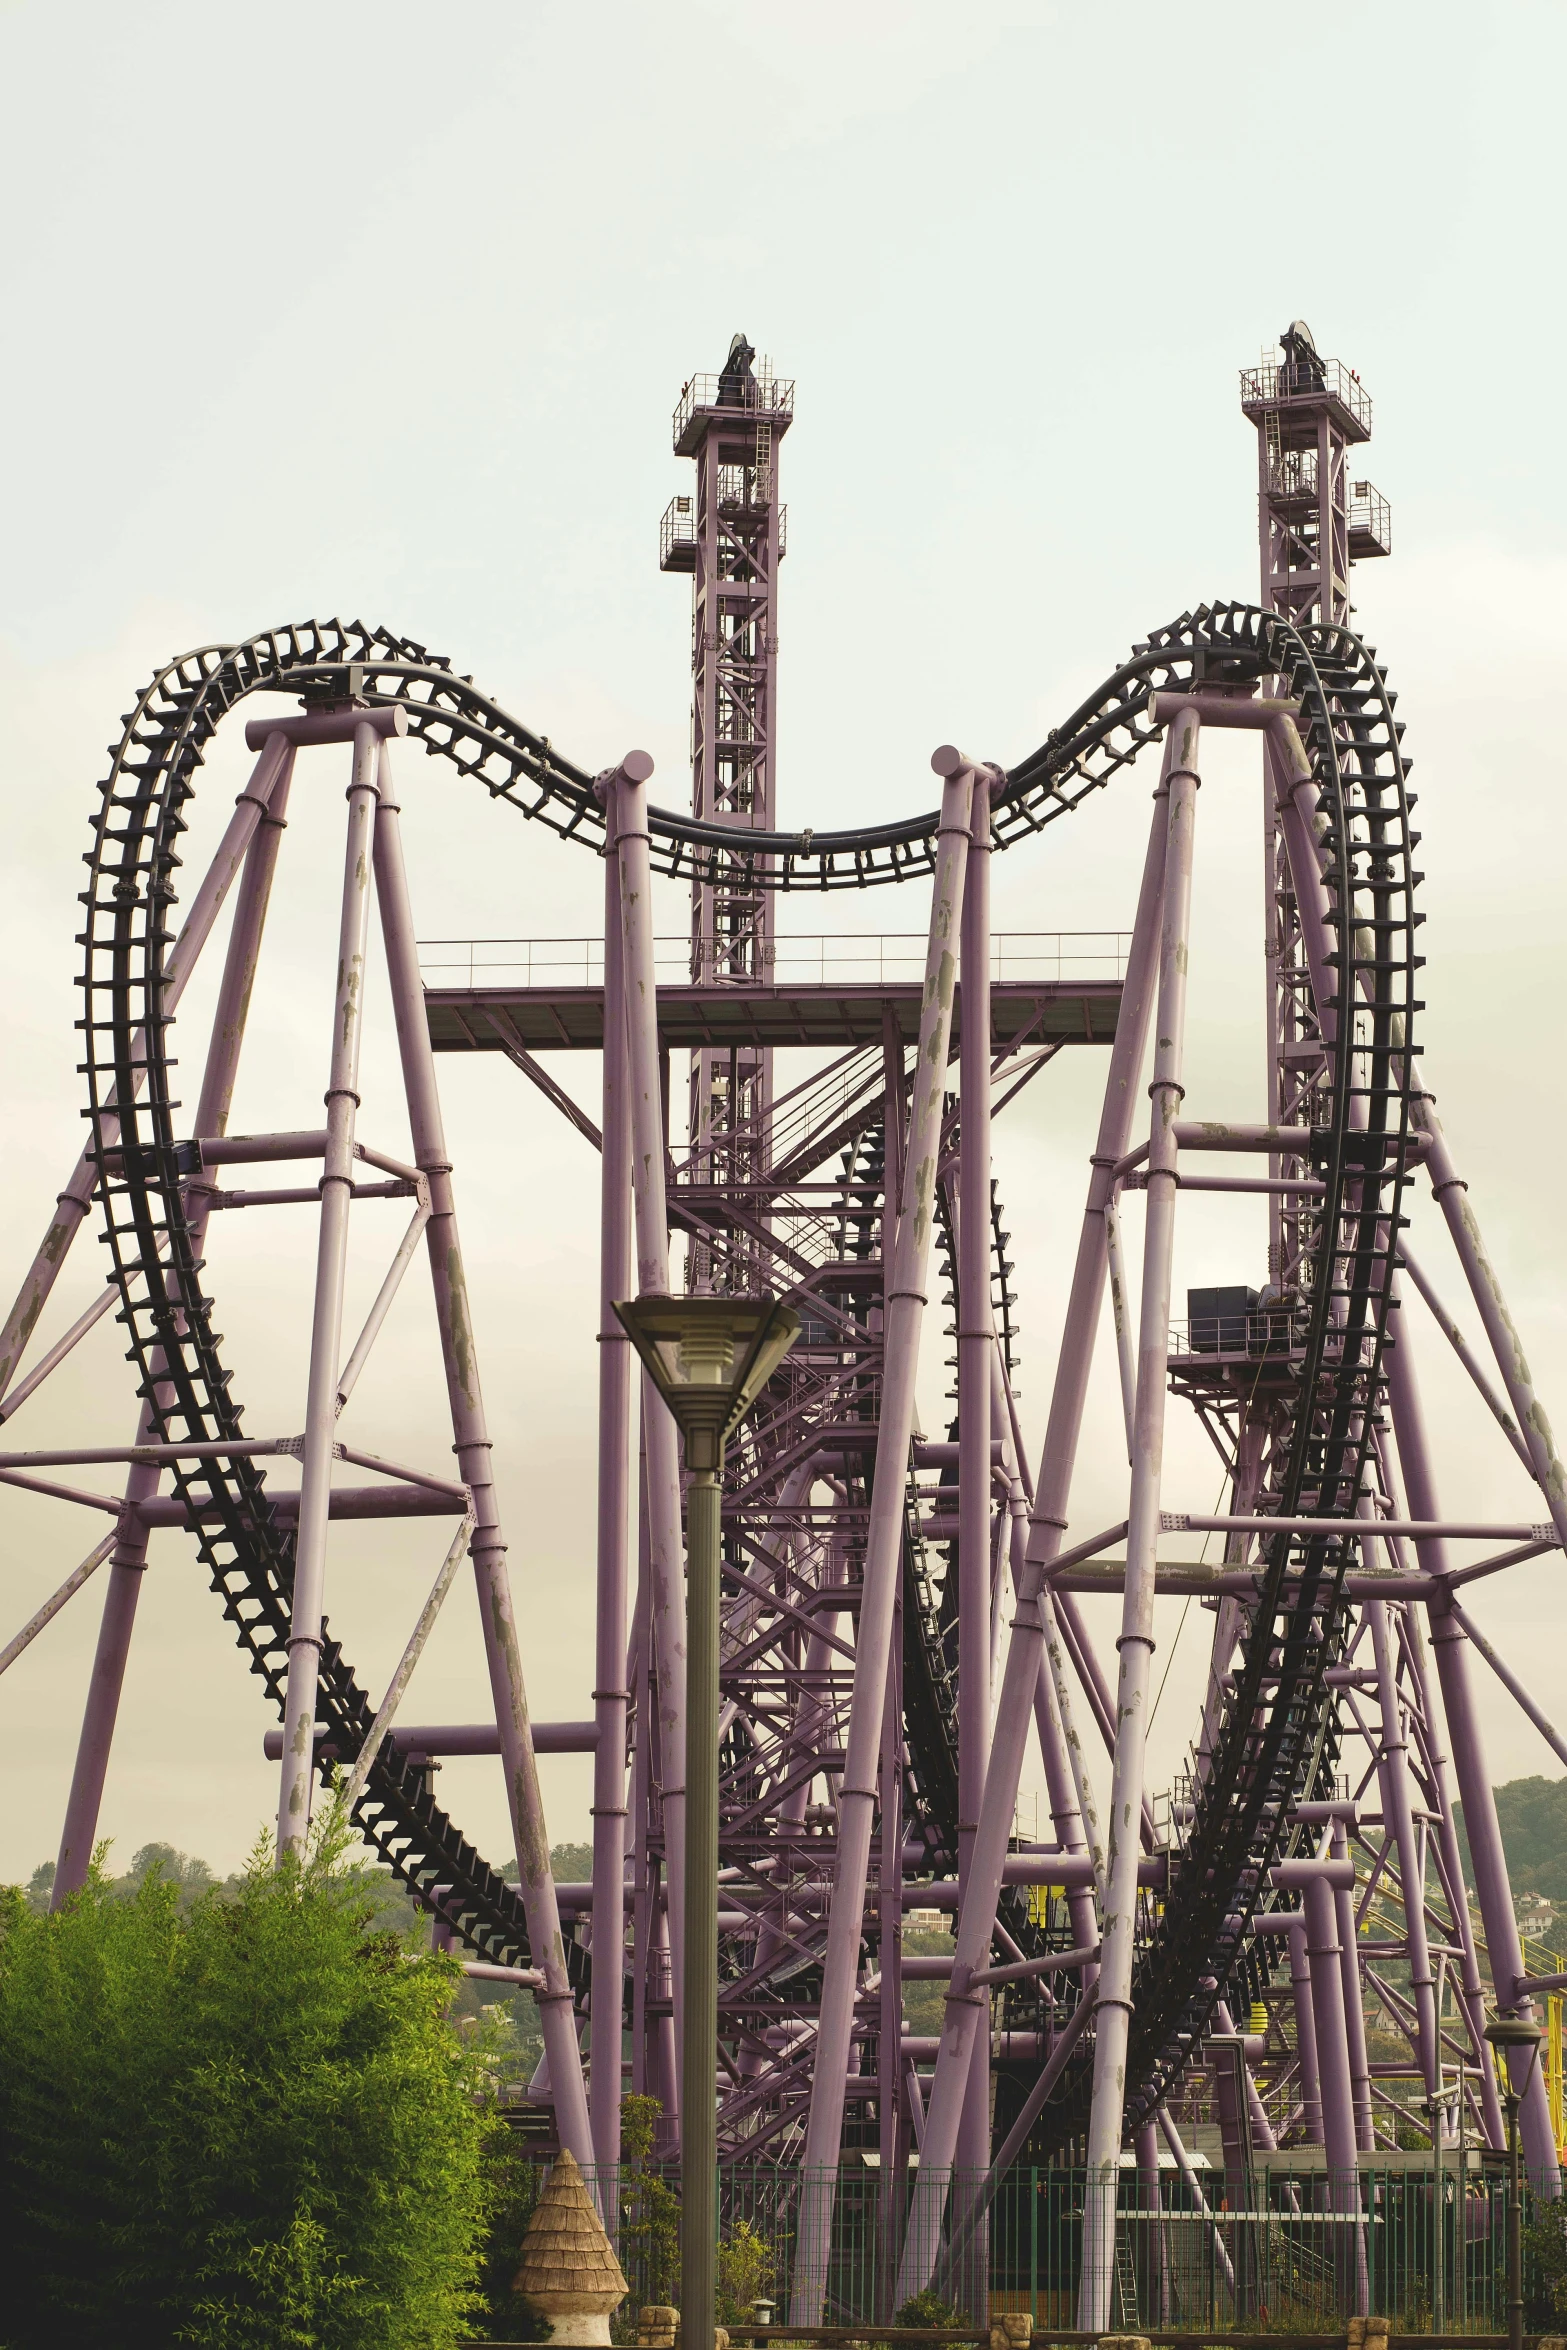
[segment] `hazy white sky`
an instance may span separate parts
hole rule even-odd
[[[800,385],[784,451],[782,807],[789,822],[839,823],[929,804],[934,742],[1015,760],[1152,626],[1202,598],[1254,592],[1254,441],[1237,408],[1235,373],[1299,313],[1372,390],[1378,427],[1365,469],[1393,501],[1395,558],[1357,574],[1361,619],[1395,672],[1423,795],[1429,1074],[1547,1394],[1567,1413],[1567,1248],[1559,1221],[1562,788],[1559,646],[1564,630],[1559,120],[1567,19],[1552,6],[1332,5],[1263,20],[1250,6],[881,5],[496,7],[51,8],[0,0],[4,314],[0,777],[8,887],[0,948],[8,1297],[80,1142],[73,941],[92,792],[131,692],[164,657],[313,613],[363,614],[430,644],[589,766],[642,742],[657,756],[656,798],[685,799],[688,591],[656,570],[656,519],[689,470],[670,455],[667,418],[686,374],[717,365],[736,326]],[[536,1714],[588,1710],[596,1163],[518,1079],[491,1066],[448,1068],[447,1101]],[[156,1836],[232,1865],[273,1804],[261,1706],[182,1539],[155,1545],[103,1821],[122,1854]],[[411,756],[403,763],[424,935],[583,933],[595,926],[600,869]],[[1222,745],[1201,804],[1190,1105],[1211,1115],[1259,1113],[1260,815],[1251,764]],[[324,1074],[341,781],[325,759],[302,774],[236,1125],[312,1124]],[[1101,1061],[1085,1054],[1039,1081],[997,1141],[1023,1289],[1024,1409],[1036,1444]],[[0,1684],[0,1875],[54,1853],[100,1600],[94,1586]],[[258,1433],[299,1424],[310,1237],[302,1217],[228,1217],[211,1254],[237,1390]],[[1148,799],[1139,781],[998,866],[998,918],[1016,930],[1126,925]],[[430,1526],[336,1547],[332,1625],[378,1689],[441,1547]],[[412,1283],[353,1413],[360,1441],[401,1458],[445,1457],[426,1306]],[[130,1387],[110,1325],[7,1431],[17,1445],[130,1434]],[[0,1502],[0,1640],[95,1538],[88,1516],[14,1496]],[[1501,1443],[1434,1358],[1427,1379],[1455,1505],[1538,1514]],[[1563,1621],[1559,1559],[1481,1589],[1474,1612],[1552,1704]],[[408,1704],[423,1719],[475,1718],[485,1690],[467,1598],[456,1599]],[[1192,1207],[1177,1279],[1259,1277],[1256,1227]],[[1086,1527],[1117,1515],[1116,1402],[1097,1393],[1076,1503]],[[1184,1749],[1206,1622],[1192,1610],[1156,1727],[1156,1771]],[[450,1764],[442,1790],[490,1850],[504,1843],[493,1771]],[[1496,1776],[1560,1768],[1532,1732],[1486,1693]],[[385,1017],[368,1048],[364,1131],[399,1147]],[[214,838],[245,763],[231,742],[209,764],[191,855]],[[555,1835],[586,1832],[585,1769],[545,1764]],[[1179,1431],[1168,1472],[1172,1507],[1211,1502],[1213,1467]],[[399,1210],[357,1250],[350,1313],[373,1293]],[[51,1329],[94,1294],[101,1252],[83,1236]],[[914,894],[855,905],[858,928],[918,929]],[[192,1062],[212,997],[198,984],[181,1025]]]

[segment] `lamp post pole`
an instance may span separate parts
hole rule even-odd
[[[1484,2032],[1497,2054],[1502,2082],[1508,2142],[1507,2282],[1509,2350],[1523,2350],[1524,2308],[1522,2245],[1522,2187],[1519,2118],[1524,2095],[1539,2051],[1541,2028],[1532,2018],[1512,2015],[1496,2017]],[[1511,2059],[1515,2053],[1526,2056],[1521,2081],[1515,2078]]]
[[[1432,2330],[1438,2337],[1445,2331],[1445,2270],[1446,2248],[1444,2135],[1444,2100],[1439,2066],[1438,2093],[1425,2098],[1425,2109],[1430,2119],[1434,2182],[1432,2238]]]
[[[716,1466],[692,1468],[687,1495],[687,1586],[686,1841],[681,2164],[681,2313],[684,2350],[713,2350],[716,2322],[715,2252],[717,2229],[715,2061],[717,2038],[719,1571],[722,1440]]]
[[[683,2029],[681,2060],[681,2321],[683,2350],[713,2350],[716,2330],[717,2156],[716,2096],[719,1791],[718,1751],[721,1533],[721,1483],[726,1442],[756,1402],[801,1330],[797,1316],[770,1298],[646,1295],[613,1307],[684,1439],[686,1474],[686,1657],[684,1950],[679,1991]]]
[[[1509,2078],[1505,2097],[1509,2147],[1509,2197],[1507,2251],[1508,2273],[1508,2324],[1509,2350],[1523,2350],[1524,2307],[1522,2277],[1521,2169],[1518,2121],[1521,2101]]]

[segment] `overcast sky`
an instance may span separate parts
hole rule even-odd
[[[590,768],[640,742],[656,755],[655,798],[687,800],[688,587],[657,572],[657,517],[690,473],[670,452],[669,415],[686,375],[717,366],[738,327],[800,387],[782,464],[791,546],[782,581],[781,817],[792,824],[866,821],[931,803],[934,743],[1015,761],[1152,627],[1202,599],[1255,593],[1255,439],[1237,408],[1237,373],[1296,315],[1361,375],[1377,406],[1365,471],[1393,502],[1394,558],[1356,572],[1358,618],[1394,672],[1422,798],[1428,1073],[1546,1395],[1567,1415],[1567,1244],[1560,1219],[1563,529],[1560,112],[1567,24],[1560,7],[1397,0],[1263,16],[1247,5],[722,5],[202,8],[0,3],[0,193],[4,214],[0,778],[8,919],[0,929],[8,1300],[81,1140],[73,935],[93,791],[133,691],[172,653],[313,614],[361,615],[429,644]],[[596,1195],[594,1155],[512,1072],[488,1063],[444,1070],[480,1342],[537,1715],[589,1711]],[[183,1537],[155,1542],[102,1822],[121,1856],[154,1837],[233,1866],[274,1804],[263,1710]],[[581,935],[596,927],[601,868],[412,754],[403,759],[417,917],[425,937]],[[1200,801],[1189,1109],[1260,1115],[1261,810],[1252,755],[1219,745]],[[235,1127],[315,1124],[325,1074],[342,762],[303,762]],[[1004,1122],[997,1144],[1022,1288],[1024,1420],[1037,1446],[1103,1059],[1065,1055]],[[101,1597],[89,1586],[0,1685],[0,1876],[54,1854]],[[298,1427],[308,1305],[307,1215],[222,1218],[210,1274],[251,1431]],[[1015,931],[1127,926],[1151,775],[998,862],[998,920]],[[328,1607],[368,1686],[380,1689],[441,1548],[429,1527],[334,1540]],[[353,1410],[360,1443],[436,1467],[446,1456],[426,1297],[412,1281]],[[1453,1506],[1532,1519],[1539,1504],[1424,1328],[1427,1380]],[[6,1431],[16,1445],[127,1439],[135,1410],[112,1322]],[[12,1495],[0,1504],[0,1643],[96,1538],[88,1513]],[[1473,1612],[1554,1707],[1563,1569],[1554,1558],[1477,1591]],[[408,1701],[418,1719],[476,1719],[486,1694],[471,1603],[458,1595]],[[1188,1211],[1176,1281],[1262,1278],[1260,1226],[1209,1201]],[[1085,1530],[1122,1514],[1115,1394],[1096,1388],[1073,1513]],[[1155,1726],[1154,1775],[1177,1768],[1192,1728],[1207,1619],[1191,1609]],[[384,996],[373,994],[362,1131],[400,1147]],[[483,1847],[505,1849],[494,1767],[458,1763],[441,1789]],[[1491,1686],[1484,1691],[1495,1777],[1561,1766]],[[225,739],[202,776],[190,861],[198,872],[246,767]],[[361,1211],[349,1316],[369,1302],[400,1226],[396,1207]],[[1168,1506],[1212,1507],[1216,1464],[1184,1427],[1171,1439]],[[584,1765],[545,1763],[554,1835],[587,1832]],[[920,929],[914,890],[833,909],[859,929]],[[103,1252],[83,1235],[45,1334],[94,1295]],[[180,1027],[187,1067],[203,1045],[211,981],[193,986]],[[1456,1307],[1457,1277],[1422,1206],[1430,1266]],[[922,1391],[929,1422],[943,1411],[939,1348]],[[1182,1612],[1161,1602],[1162,1671]]]

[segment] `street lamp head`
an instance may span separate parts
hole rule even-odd
[[[750,1410],[800,1332],[799,1317],[773,1299],[718,1296],[645,1296],[615,1304],[614,1310],[685,1439],[687,1465],[695,1472],[715,1473],[721,1467],[724,1444]]]
[[[1531,2018],[1514,2015],[1503,2015],[1495,2018],[1485,2027],[1484,2038],[1498,2049],[1537,2049],[1542,2037],[1542,2029],[1539,2023]]]
[[[1501,2056],[1506,2055],[1506,2064],[1498,2063],[1499,2083],[1507,2106],[1510,2133],[1514,2126],[1519,2107],[1532,2077],[1543,2035],[1541,2026],[1533,2019],[1516,2015],[1500,2015],[1485,2026],[1484,2037]],[[1522,2059],[1520,2072],[1514,2072],[1513,2051]]]

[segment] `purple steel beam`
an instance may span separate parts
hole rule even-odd
[[[1567,1742],[1476,1625],[1464,1606],[1455,1598],[1449,1597],[1446,1612],[1461,1629],[1470,1643],[1489,1665],[1527,1718],[1558,1757],[1567,1763]]]
[[[961,921],[961,977],[957,1368],[958,1399],[958,1868],[961,1902],[983,1790],[991,1726],[991,1385],[997,1347],[991,1289],[991,1007],[990,960],[991,819],[989,778],[981,769],[974,777]],[[960,2168],[976,2178],[987,2167],[990,2149],[989,1997],[974,2045],[957,2155]]]
[[[292,778],[293,750],[280,740],[264,748],[169,961],[181,956],[178,981],[166,990],[165,1003],[171,1010],[236,876],[241,876],[197,1110],[215,1124],[228,1116]],[[146,1560],[162,1465],[141,1461],[128,1470],[124,1495],[126,1510],[119,1523],[63,1828],[52,1901],[56,1908],[84,1883],[97,1836],[102,1797]],[[211,1191],[193,1184],[188,1212],[195,1253],[200,1256],[211,1202]],[[80,1219],[56,1224],[62,1259]],[[150,1400],[138,1415],[138,1437],[146,1439],[153,1426]],[[84,1214],[97,1174],[94,1166],[79,1200]],[[160,1404],[172,1400],[168,1388],[154,1389]],[[61,1217],[78,1193],[62,1194]],[[165,1364],[161,1349],[152,1360],[155,1373]]]
[[[405,1753],[423,1758],[497,1756],[502,1752],[501,1734],[493,1722],[474,1724],[394,1724],[387,1734],[390,1743]],[[530,1734],[536,1754],[595,1753],[598,1728],[593,1720],[578,1721],[530,1722]],[[264,1734],[263,1751],[268,1759],[279,1760],[282,1750],[282,1730],[270,1730]],[[319,1751],[328,1735],[318,1723],[315,1742]]]
[[[1399,1243],[1399,1260],[1478,1391],[1531,1478],[1535,1477],[1535,1465],[1510,1411],[1504,1405],[1454,1320],[1447,1311],[1418,1261],[1412,1255],[1406,1240]]]
[[[882,1396],[864,1561],[848,1739],[839,1802],[838,1842],[823,1978],[814,2083],[805,2144],[799,2241],[790,2323],[820,2325],[842,2127],[875,1799],[876,1771],[899,1572],[919,1344],[926,1297],[956,969],[954,953],[970,843],[975,765],[948,746],[933,754],[933,770],[944,777],[920,1023],[900,1210],[887,1270]],[[987,1483],[989,1409],[984,1418]]]
[[[627,1078],[618,861],[611,829],[605,857],[604,1017],[602,1115],[597,1568],[594,1711],[596,1731],[593,1801],[593,1872],[590,2112],[595,2160],[601,2171],[619,2165],[625,1930],[623,1887],[627,1811],[626,1758],[632,1376],[630,1341],[612,1308],[630,1294],[632,1269],[631,1202],[631,1134]],[[617,801],[607,794],[606,821],[613,828]]]
[[[291,766],[291,751],[282,734],[273,729],[237,802],[235,811],[167,960],[162,1009],[172,1016],[229,891],[244,864],[259,821],[280,776]],[[55,1214],[0,1332],[0,1396],[9,1388],[27,1342],[89,1208],[97,1182],[97,1162],[84,1150],[58,1198]],[[105,1141],[118,1131],[115,1121],[103,1120]],[[133,1062],[146,1059],[139,1040],[132,1045]],[[145,1079],[139,1069],[135,1084],[138,1093]]]
[[[1085,2216],[1079,2323],[1092,2332],[1108,2326],[1116,2222],[1115,2201],[1123,2132],[1136,1919],[1139,1842],[1131,1827],[1142,1812],[1165,1411],[1167,1406],[1170,1303],[1178,1177],[1174,1126],[1181,1104],[1194,833],[1200,727],[1194,712],[1171,720],[1165,764],[1169,811],[1155,1042],[1135,1420],[1116,1713],[1117,1731],[1112,1785],[1093,2094],[1086,2151]]]
[[[380,760],[378,818],[374,830],[374,879],[416,1165],[428,1184],[431,1211],[426,1236],[458,1471],[471,1496],[475,1524],[470,1546],[516,1851],[532,1961],[545,1977],[537,2001],[560,2142],[581,2163],[592,2163],[592,2139],[557,1904],[549,1864],[549,1838],[534,1754],[515,1608],[510,1587],[456,1213],[454,1189],[425,1010],[393,778],[384,748]]]
[[[301,1490],[295,1554],[278,1824],[278,1856],[302,1852],[308,1838],[314,1777],[313,1741],[322,1639],[322,1616],[338,1378],[365,990],[365,963],[378,792],[379,737],[367,724],[355,727],[326,1107],[327,1121],[305,1417]]]
[[[615,798],[623,1011],[631,1136],[637,1283],[639,1295],[670,1293],[669,1232],[665,1178],[667,1151],[657,1020],[657,1000],[646,784],[654,766],[649,754],[633,750],[607,788]],[[649,1618],[658,1701],[660,1796],[665,1845],[665,1920],[674,1983],[683,1980],[685,1856],[685,1783],[686,1657],[684,1611],[684,1564],[677,1437],[668,1409],[644,1372],[641,1382],[641,1417],[649,1546]],[[662,2067],[664,2115],[673,2151],[678,2145],[679,2084],[683,2059],[683,2018],[678,1997],[669,2023],[674,2063]]]
[[[117,1537],[111,1533],[97,1545],[35,1613],[0,1653],[0,1674],[4,1673],[26,1649],[82,1585],[87,1581],[113,1550]]]
[[[986,1965],[1005,1871],[1018,1788],[1047,1638],[1038,1603],[1048,1568],[1060,1552],[1106,1276],[1104,1206],[1112,1194],[1114,1166],[1126,1149],[1149,1033],[1164,881],[1168,791],[1162,782],[1157,792],[1061,1347],[1024,1561],[993,1727],[991,1751],[966,1901],[958,1922],[955,1958],[970,1975]],[[925,2125],[920,2173],[906,2237],[897,2294],[900,2302],[929,2283],[979,2011],[970,1999],[950,1992]]]
[[[1232,2260],[1219,2226],[1213,2218],[1192,2160],[1166,2108],[1162,2105],[1158,2108],[1157,2121],[1196,2210],[1208,2224],[1216,2264],[1230,2292],[1234,2295],[1236,2279]]]

